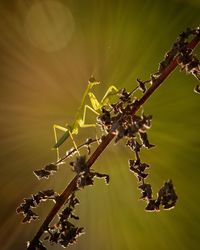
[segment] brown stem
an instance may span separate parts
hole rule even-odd
[[[62,193],[54,206],[46,218],[33,239],[30,243],[28,250],[35,250],[38,242],[45,230],[47,230],[49,224],[55,216],[71,194],[76,190],[76,184],[78,176],[75,176]],[[132,114],[134,115],[139,109],[162,83],[173,71],[176,67],[178,64],[178,55],[177,57],[171,61],[171,62],[163,71],[161,75],[154,81],[152,85],[146,92],[136,103],[136,104],[133,109]],[[104,138],[101,143],[94,152],[88,160],[87,163],[88,167],[91,167],[97,159],[109,144],[115,136],[115,134],[111,132],[104,137]],[[200,40],[200,37],[196,37],[188,44],[188,48],[193,49],[197,46]]]

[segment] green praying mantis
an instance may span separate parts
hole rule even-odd
[[[111,96],[115,95],[120,92],[119,91],[114,85],[111,85],[107,90],[100,102],[99,102],[95,96],[91,91],[94,86],[100,84],[100,82],[95,80],[95,79],[92,75],[90,79],[89,79],[87,87],[83,95],[83,96],[80,107],[79,107],[75,117],[74,122],[70,125],[66,124],[65,128],[61,126],[56,124],[53,125],[55,140],[55,144],[53,148],[57,150],[57,160],[61,159],[60,158],[59,152],[59,148],[68,138],[72,138],[71,139],[77,152],[79,153],[77,146],[73,137],[73,135],[77,135],[79,127],[82,128],[94,127],[97,125],[95,124],[86,124],[85,122],[87,110],[89,110],[93,112],[97,115],[99,115],[99,112],[101,108],[109,103],[109,100]],[[61,130],[65,133],[58,139],[57,132],[57,130]],[[90,107],[87,103],[86,105],[87,97],[89,97],[91,103]]]

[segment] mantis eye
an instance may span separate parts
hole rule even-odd
[[[95,79],[93,75],[92,74],[88,81],[89,85],[91,83],[92,85],[96,85],[101,83]]]
[[[97,81],[96,80],[92,74],[88,81],[89,83],[93,83]]]

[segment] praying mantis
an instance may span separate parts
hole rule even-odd
[[[95,113],[97,115],[99,115],[99,111],[103,106],[108,104],[109,102],[109,98],[114,95],[115,95],[120,92],[119,91],[114,85],[111,85],[107,90],[100,102],[99,102],[95,96],[91,91],[94,86],[100,84],[100,82],[95,80],[96,79],[92,76],[91,76],[88,82],[88,84],[84,93],[83,96],[80,106],[75,116],[74,122],[70,125],[66,124],[65,127],[55,124],[53,125],[55,141],[55,144],[53,148],[57,150],[57,160],[61,159],[60,158],[59,153],[59,147],[70,137],[74,145],[74,146],[78,153],[79,153],[77,146],[74,140],[73,135],[77,135],[79,127],[82,128],[94,127],[97,125],[95,124],[86,124],[85,121],[86,117],[86,113],[88,109]],[[65,133],[58,139],[57,132],[57,130],[61,130]],[[86,105],[87,97],[89,97],[91,103],[90,107],[87,103]]]

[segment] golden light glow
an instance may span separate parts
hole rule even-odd
[[[25,21],[25,30],[30,41],[33,45],[45,51],[53,51],[64,48],[70,40],[72,35],[74,31],[75,25],[73,17],[69,9],[64,5],[60,2],[52,0],[45,0],[41,1],[38,1],[31,6],[27,13]]]

